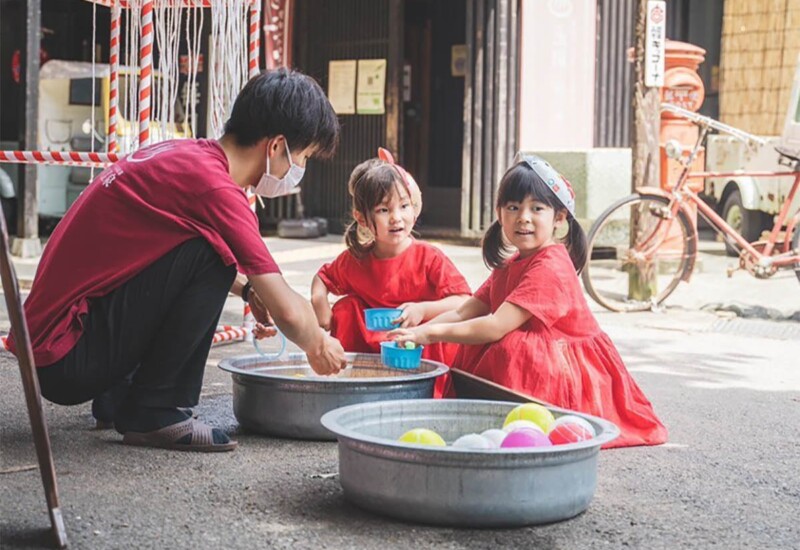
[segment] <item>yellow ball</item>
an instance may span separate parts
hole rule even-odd
[[[516,407],[507,415],[504,423],[504,427],[512,422],[520,420],[530,421],[536,424],[542,429],[545,434],[549,432],[555,419],[551,412],[541,405],[533,403],[527,403]]]
[[[445,442],[440,435],[433,431],[428,429],[419,428],[410,430],[403,434],[398,441],[412,444],[436,446],[446,446]]]

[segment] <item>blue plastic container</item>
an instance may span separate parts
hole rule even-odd
[[[398,325],[392,322],[402,314],[402,310],[391,308],[374,308],[365,310],[365,321],[367,329],[373,331],[387,331],[398,327]]]
[[[424,346],[418,346],[412,349],[407,349],[402,347],[398,347],[396,342],[392,341],[381,342],[381,360],[383,364],[390,368],[403,369],[416,369],[420,367],[422,353]]]

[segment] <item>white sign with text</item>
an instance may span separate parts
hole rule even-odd
[[[645,87],[660,87],[664,86],[666,13],[666,2],[662,0],[648,0],[647,5],[646,35],[644,60],[645,68]]]

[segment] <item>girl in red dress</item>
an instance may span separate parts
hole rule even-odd
[[[390,335],[399,341],[428,345],[437,342],[456,342],[462,344],[453,366],[554,405],[602,417],[615,423],[621,429],[621,436],[606,446],[613,447],[662,444],[667,440],[667,431],[657,417],[650,403],[628,372],[613,343],[600,328],[589,309],[577,277],[586,262],[586,236],[574,217],[574,195],[568,182],[541,158],[526,155],[506,172],[500,184],[496,205],[498,219],[488,230],[483,241],[483,258],[494,273],[458,310],[445,313],[428,323],[415,328],[397,329]],[[564,245],[555,236],[556,230],[566,225],[568,230]]]
[[[419,188],[411,176],[393,161],[388,151],[380,149],[378,158],[367,161],[356,167],[351,175],[348,186],[352,197],[354,222],[348,228],[345,236],[347,249],[332,262],[323,266],[312,281],[311,299],[319,324],[341,342],[346,351],[380,353],[380,342],[387,340],[387,333],[367,330],[363,311],[368,308],[398,308],[403,310],[397,326],[412,327],[448,311],[457,309],[471,294],[468,284],[450,260],[436,247],[416,240],[410,235],[422,206]],[[451,364],[458,349],[456,344],[436,343],[423,349],[424,358]],[[437,383],[436,395],[440,396],[449,382],[442,377]],[[328,297],[329,293],[343,297],[331,307]]]

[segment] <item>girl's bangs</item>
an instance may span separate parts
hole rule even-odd
[[[555,209],[563,208],[557,197],[533,170],[524,161],[518,163],[507,172],[500,184],[496,206],[501,207],[509,202],[521,202],[530,196],[536,201],[541,202]]]
[[[364,176],[374,182],[371,190],[365,198],[367,203],[365,206],[370,210],[382,204],[388,200],[395,194],[402,198],[402,196],[400,188],[404,188],[399,175],[390,165],[384,165],[375,168]]]

